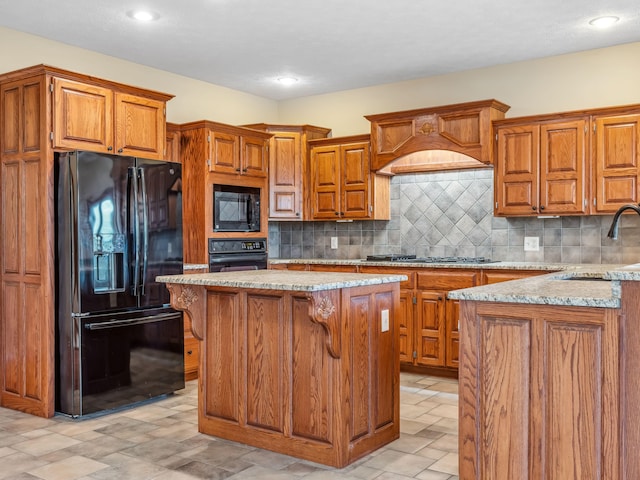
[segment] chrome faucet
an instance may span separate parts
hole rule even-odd
[[[618,224],[619,218],[622,213],[627,210],[631,210],[635,211],[640,216],[640,204],[636,205],[637,204],[628,204],[619,208],[615,214],[611,225],[607,235],[610,238],[616,240],[618,235]]]

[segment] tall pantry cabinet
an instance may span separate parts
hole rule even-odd
[[[103,80],[43,65],[39,65],[0,75],[0,402],[0,406],[44,417],[53,417],[55,404],[55,272],[54,151],[78,149],[143,156],[147,158],[163,158],[165,141],[165,104],[172,96]]]

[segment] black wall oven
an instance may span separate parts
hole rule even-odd
[[[209,272],[267,269],[267,242],[265,238],[249,239],[216,239],[210,238],[208,243],[209,255]]]

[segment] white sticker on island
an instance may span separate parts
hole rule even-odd
[[[381,311],[381,332],[384,332],[389,331],[389,309],[385,309]]]

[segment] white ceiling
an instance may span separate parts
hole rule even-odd
[[[640,41],[640,3],[635,0],[302,0],[0,0],[0,25],[175,73],[268,98],[280,100],[399,81],[548,56]],[[136,7],[147,7],[159,15],[158,20],[143,25],[125,14]],[[601,15],[616,15],[622,19],[612,29],[601,30],[589,25],[588,20]],[[297,76],[300,82],[287,89],[273,80],[284,75]]]

